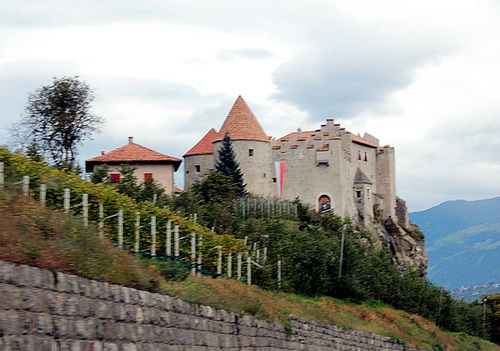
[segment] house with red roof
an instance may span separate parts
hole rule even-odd
[[[326,211],[353,218],[356,223],[372,223],[375,211],[386,218],[391,217],[397,218],[402,225],[407,226],[407,211],[403,201],[396,197],[395,178],[395,159],[394,148],[389,146],[379,146],[379,140],[370,134],[358,135],[352,134],[329,118],[319,129],[308,131],[297,130],[277,139],[272,138],[267,135],[244,100],[239,95],[219,131],[212,129],[192,148],[184,155],[185,165],[185,187],[188,188],[210,169],[214,169],[224,136],[228,133],[248,191],[253,194],[268,197],[276,197],[292,200],[298,198],[320,211]]]
[[[110,169],[109,173],[111,182],[120,182],[120,171],[123,164],[129,165],[135,168],[134,174],[139,181],[151,178],[157,181],[165,190],[166,194],[173,195],[177,192],[174,183],[174,172],[177,171],[182,161],[181,159],[166,155],[133,142],[133,137],[129,137],[127,144],[119,148],[106,153],[103,150],[102,155],[89,159],[85,161],[86,168],[86,172],[93,172],[95,168],[107,164]]]

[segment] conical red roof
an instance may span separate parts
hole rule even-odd
[[[215,129],[212,128],[200,141],[185,154],[184,153],[184,157],[194,155],[212,154],[213,152],[213,142],[216,137],[217,137],[217,133]]]
[[[223,139],[227,132],[232,140],[255,140],[268,142],[269,139],[246,103],[241,96],[239,96],[233,106],[222,126],[214,141],[219,141]]]

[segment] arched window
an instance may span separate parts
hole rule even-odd
[[[331,208],[331,202],[330,197],[326,195],[322,195],[319,199],[319,211],[322,212],[326,212],[330,210]]]

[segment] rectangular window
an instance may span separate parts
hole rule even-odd
[[[149,179],[153,179],[153,173],[144,173],[144,180]]]
[[[199,165],[195,165],[195,172],[197,172],[197,173],[201,172],[201,166]]]
[[[273,183],[276,183],[277,181],[277,179],[273,177]]]
[[[249,149],[249,155],[251,158],[254,154],[254,149]]]
[[[357,198],[361,198],[361,191],[356,191],[356,194]]]
[[[114,173],[110,174],[110,182],[115,183],[120,181],[120,173]]]

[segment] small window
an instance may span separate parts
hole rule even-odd
[[[368,161],[367,158],[367,152],[364,152],[364,161],[367,162]]]
[[[153,179],[153,173],[144,173],[144,180],[149,179]]]
[[[362,160],[361,153],[361,151],[358,151],[358,160]]]
[[[120,173],[114,173],[110,174],[110,182],[115,183],[120,181]]]
[[[370,192],[368,188],[367,190],[367,197],[369,200],[370,196]]]
[[[249,149],[249,155],[251,158],[254,154],[254,149]]]
[[[197,173],[201,172],[201,166],[199,165],[195,165],[195,172],[197,172]]]
[[[357,198],[361,198],[362,192],[360,191],[356,191],[356,194]]]
[[[266,178],[266,174],[264,172],[263,177],[264,178]]]
[[[276,183],[277,180],[275,180],[277,179],[273,177],[273,183]]]

